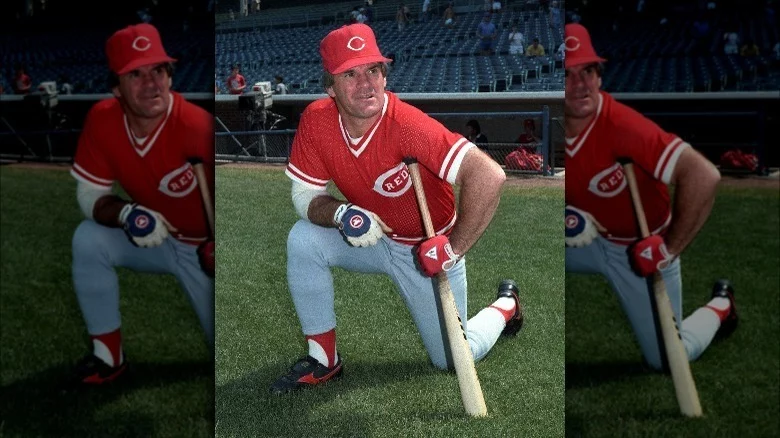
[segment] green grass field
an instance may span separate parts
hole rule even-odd
[[[780,362],[779,273],[780,223],[778,219],[778,189],[776,185],[769,189],[720,187],[711,216],[699,235],[682,256],[683,290],[683,314],[687,316],[709,300],[711,287],[715,280],[722,277],[730,278],[735,288],[741,325],[730,338],[714,344],[691,366],[705,416],[699,420],[680,417],[670,376],[653,372],[643,365],[641,353],[626,319],[606,282],[599,277],[570,274],[566,275],[566,435],[574,437],[656,437],[660,436],[691,437],[779,437],[777,409],[780,404]]]
[[[477,367],[490,415],[488,419],[469,419],[463,412],[455,374],[436,370],[429,361],[409,314],[390,281],[384,276],[354,274],[335,269],[338,348],[345,359],[344,377],[319,388],[281,397],[271,396],[267,387],[307,350],[286,284],[286,235],[297,218],[290,199],[290,182],[280,169],[218,168],[216,201],[218,241],[217,297],[216,436],[358,436],[365,437],[398,436],[411,437],[492,436],[562,436],[564,432],[564,308],[563,295],[562,188],[505,188],[497,216],[468,257],[469,317],[494,300],[497,283],[505,276],[517,279],[525,306],[526,325],[516,338],[502,339]]]
[[[75,198],[75,180],[64,170],[0,167],[0,257],[2,264],[0,277],[0,436],[94,436],[98,437],[141,436],[212,436],[214,428],[213,362],[195,316],[173,276],[140,274],[120,269],[121,304],[125,352],[130,364],[127,378],[108,387],[75,391],[64,385],[72,374],[74,364],[91,348],[72,285],[70,269],[72,235],[82,216]]]

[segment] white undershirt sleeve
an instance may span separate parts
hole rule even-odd
[[[93,211],[96,201],[103,196],[111,194],[111,189],[102,188],[82,181],[77,181],[77,200],[82,211],[86,218],[93,219]]]
[[[300,217],[309,221],[308,214],[309,205],[314,198],[325,195],[329,195],[326,189],[313,189],[297,181],[293,180],[292,183],[292,200],[296,211]]]

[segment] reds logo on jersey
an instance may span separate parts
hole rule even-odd
[[[616,196],[618,194],[625,188],[627,183],[624,174],[622,166],[618,163],[614,163],[612,166],[596,174],[589,182],[589,190],[596,195],[601,197],[608,198]]]
[[[375,181],[373,190],[387,197],[398,197],[402,195],[411,187],[412,183],[408,170],[405,163],[401,163],[380,175]]]
[[[187,163],[182,166],[170,172],[164,176],[160,182],[158,189],[163,193],[169,196],[177,198],[185,197],[195,189],[197,182],[194,172],[190,163]]]

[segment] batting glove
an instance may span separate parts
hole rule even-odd
[[[120,223],[126,234],[130,240],[135,246],[147,248],[159,246],[169,235],[169,228],[174,229],[161,214],[135,203],[131,203],[124,206],[120,213],[119,218]]]
[[[204,272],[211,278],[215,278],[215,244],[214,240],[207,240],[200,244],[197,250],[197,253],[200,265]]]
[[[574,247],[579,248],[589,245],[598,236],[600,231],[605,232],[606,230],[594,219],[592,215],[584,211],[569,205],[565,207],[565,245],[568,247]]]
[[[376,214],[360,207],[350,203],[339,206],[334,215],[334,221],[338,226],[340,232],[349,245],[355,247],[366,247],[374,245],[379,241],[384,234],[392,231]]]
[[[416,251],[417,259],[419,263],[421,271],[428,277],[432,277],[443,271],[448,271],[454,267],[460,257],[453,250],[447,236],[439,235],[421,242]]]
[[[639,276],[645,277],[649,276],[666,267],[674,259],[673,255],[669,253],[662,237],[658,235],[653,235],[636,242],[628,247],[629,258],[632,267]]]

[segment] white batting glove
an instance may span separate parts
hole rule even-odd
[[[606,232],[606,229],[597,222],[591,214],[572,206],[567,205],[565,209],[565,245],[568,247],[574,247],[579,248],[589,245],[599,234],[599,232]]]
[[[366,247],[374,245],[379,241],[384,234],[392,231],[376,214],[367,210],[349,203],[340,205],[334,214],[334,221],[338,226],[339,230],[349,245],[356,247]]]
[[[131,203],[124,206],[119,215],[119,221],[126,234],[132,243],[137,246],[146,248],[159,246],[169,235],[169,230],[173,231],[177,230],[159,213],[135,203]]]

